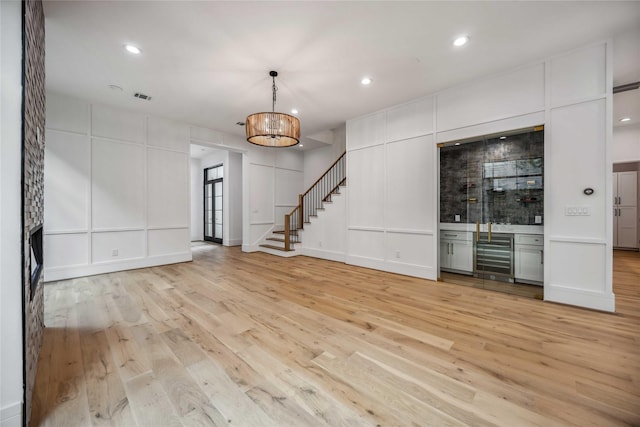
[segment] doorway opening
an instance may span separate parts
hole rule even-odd
[[[203,172],[204,180],[204,192],[203,190],[204,199],[203,206],[204,210],[203,214],[204,220],[204,240],[222,244],[223,240],[223,190],[224,166],[221,164],[211,167],[205,168]]]
[[[516,130],[439,144],[440,178],[440,279],[452,283],[535,298],[543,299],[544,265],[544,126]]]

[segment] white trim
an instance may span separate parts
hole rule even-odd
[[[161,151],[185,154],[190,158],[190,151],[186,151],[172,148],[158,146],[150,145],[149,146],[148,141],[146,141],[145,145],[147,149]],[[147,121],[150,118],[152,117],[147,117]],[[148,128],[147,130],[146,132],[148,133]],[[147,122],[147,127],[148,127],[148,123]]]
[[[6,406],[0,408],[0,427],[20,427],[22,424],[22,402],[19,401]]]
[[[46,126],[45,129],[47,131],[57,132],[59,133],[76,135],[83,136],[91,137],[91,134],[87,132],[72,131],[53,127]],[[88,122],[91,122],[90,118]],[[89,118],[91,117],[90,115]]]
[[[79,277],[115,272],[161,265],[192,261],[191,249],[187,252],[179,253],[126,260],[122,261],[105,262],[88,265],[68,266],[45,269],[44,276],[47,282],[62,280]]]
[[[436,271],[433,267],[421,266],[413,264],[404,264],[396,263],[382,259],[357,256],[351,255],[347,255],[346,260],[347,264],[359,266],[398,274],[421,278],[434,281],[437,279]]]
[[[138,227],[108,227],[96,228],[90,231],[93,233],[101,233],[116,232],[139,231],[145,231],[146,228],[142,226]],[[79,234],[77,233],[69,233],[72,234]],[[45,233],[48,234],[50,233]]]
[[[614,293],[596,292],[555,284],[548,283],[544,287],[544,301],[566,304],[574,306],[589,308],[602,311],[615,312],[615,298]]]
[[[545,111],[541,110],[521,115],[508,117],[487,122],[484,122],[463,127],[439,131],[434,139],[434,143],[445,143],[468,138],[479,137],[490,134],[535,126],[545,123]]]
[[[607,98],[607,95],[603,93],[604,94],[599,94],[595,96],[579,98],[552,105],[549,109],[559,109],[563,108],[591,102]]]
[[[226,242],[223,238],[223,245],[226,246],[238,246],[242,245],[242,239],[228,239]]]
[[[89,229],[69,229],[47,230],[45,226],[44,235],[53,235],[74,234],[84,234],[89,233]]]
[[[245,154],[249,152],[249,150],[240,148],[233,146],[225,145],[223,141],[219,143],[214,142],[191,137],[189,137],[190,144],[200,145],[212,148],[230,151],[238,153]],[[222,136],[224,133],[216,131]],[[192,127],[194,127],[190,125],[190,132]]]
[[[352,148],[347,150],[348,152],[352,152],[359,151],[372,148],[381,146],[386,145],[386,142],[382,141],[384,142],[376,143],[362,147]],[[385,130],[385,137],[386,135],[386,128]]]
[[[108,142],[118,143],[119,144],[132,146],[145,147],[146,149],[146,141],[138,141],[119,139],[93,135],[89,135],[91,142],[95,141]],[[92,108],[95,104],[91,104]]]
[[[563,236],[549,236],[548,239],[549,242],[561,242],[583,244],[607,245],[606,239],[592,238],[569,237]]]
[[[347,230],[352,231],[368,231],[384,233],[385,229],[382,227],[369,227],[353,226],[349,226],[348,225]]]
[[[344,252],[336,251],[331,251],[319,249],[307,248],[301,248],[300,252],[302,255],[311,257],[333,261],[345,263],[346,261],[346,255]]]
[[[181,229],[185,229],[189,230],[190,225],[172,225],[170,226],[151,226],[147,227],[147,230],[170,230]]]
[[[434,232],[431,230],[409,229],[397,229],[389,228],[385,230],[387,233],[400,234],[423,235],[434,235]]]

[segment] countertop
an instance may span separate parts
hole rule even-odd
[[[544,234],[544,226],[540,225],[524,225],[502,224],[492,224],[492,232],[516,233],[519,234],[533,234],[540,235]],[[467,231],[476,232],[476,224],[472,223],[440,223],[439,228],[440,230],[459,231]],[[480,224],[480,232],[487,232],[487,224]]]

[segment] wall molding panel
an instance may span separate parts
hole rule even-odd
[[[545,300],[609,311],[614,311],[615,297],[612,291],[611,165],[612,125],[612,104],[611,41],[603,41],[490,77],[451,88],[433,95],[347,121],[347,160],[350,191],[347,206],[347,229],[346,262],[371,268],[432,279],[437,279],[439,260],[438,231],[426,232],[421,230],[438,230],[439,180],[438,143],[545,124],[545,209],[544,214],[545,252]],[[589,206],[589,216],[565,216],[565,208],[571,205]],[[593,196],[585,196],[581,190],[588,187],[596,189]],[[567,174],[567,164],[572,164],[572,173]],[[585,265],[589,265],[589,274],[585,274]]]
[[[45,279],[50,281],[191,260],[189,231],[190,221],[189,125],[50,93],[47,96],[46,136],[53,142],[46,145],[45,166],[45,202],[47,209],[44,228],[45,262]]]

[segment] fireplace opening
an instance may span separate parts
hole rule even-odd
[[[32,299],[43,269],[43,228],[41,224],[32,229],[30,235],[30,273],[31,271],[30,280],[30,299]]]

